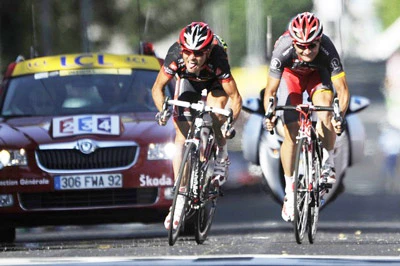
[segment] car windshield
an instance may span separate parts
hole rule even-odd
[[[143,70],[132,70],[128,69],[126,74],[120,74],[124,71],[112,74],[105,73],[95,74],[96,72],[89,74],[68,75],[64,76],[60,73],[42,73],[31,75],[18,77],[11,79],[7,87],[6,93],[1,111],[1,116],[56,116],[87,113],[110,113],[133,112],[157,112],[151,94],[151,89],[158,73],[157,71]]]

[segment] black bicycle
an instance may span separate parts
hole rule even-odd
[[[167,98],[164,105],[164,110],[169,105],[173,105],[191,109],[195,111],[195,114],[186,138],[182,161],[174,185],[174,199],[170,210],[171,218],[171,225],[168,233],[169,245],[174,245],[180,233],[183,229],[186,221],[193,218],[194,222],[195,237],[197,244],[202,244],[206,239],[209,231],[211,227],[220,193],[219,187],[213,186],[211,182],[217,147],[211,114],[219,114],[227,117],[228,125],[230,127],[233,120],[232,110],[217,108],[206,106],[204,101],[193,103],[177,100],[170,100]],[[181,204],[176,204],[178,200]],[[183,208],[179,208],[183,203]]]
[[[308,231],[308,239],[310,243],[314,243],[316,235],[319,218],[319,210],[323,203],[323,195],[328,192],[332,185],[325,182],[321,182],[322,168],[322,144],[312,120],[312,113],[318,111],[330,111],[334,113],[334,117],[337,121],[341,119],[339,105],[339,101],[336,97],[332,106],[315,106],[311,104],[301,104],[293,106],[276,106],[274,109],[274,98],[269,98],[269,105],[266,116],[270,118],[275,110],[294,111],[299,112],[299,125],[300,125],[296,139],[296,154],[294,168],[294,207],[294,231],[297,244],[302,243],[306,230]]]

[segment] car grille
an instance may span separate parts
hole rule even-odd
[[[156,202],[158,194],[158,188],[134,188],[130,189],[111,189],[79,191],[67,191],[38,193],[20,193],[19,196],[21,207],[26,210],[63,208],[66,209],[93,207],[104,207],[115,206],[152,204]]]
[[[37,150],[36,152],[38,164],[48,170],[76,170],[95,169],[116,168],[127,167],[135,162],[137,146],[123,146],[119,147],[98,148],[93,153],[85,154],[75,149],[59,149]]]

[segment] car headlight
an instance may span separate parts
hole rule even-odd
[[[173,188],[171,187],[165,187],[164,190],[164,195],[165,199],[169,200],[173,200],[174,196]]]
[[[149,160],[165,160],[172,159],[175,153],[175,145],[172,143],[150,143],[148,147],[148,151],[147,158]]]
[[[24,149],[14,150],[6,150],[4,149],[0,151],[0,169],[1,169],[8,166],[23,166],[27,165],[27,161],[26,152]]]

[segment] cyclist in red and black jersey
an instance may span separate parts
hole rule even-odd
[[[201,93],[203,89],[207,89],[207,105],[224,109],[227,102],[230,98],[230,106],[233,111],[233,119],[236,120],[241,110],[242,100],[237,88],[235,81],[231,74],[230,67],[226,51],[227,45],[216,35],[215,35],[207,24],[203,22],[193,22],[184,28],[180,33],[179,40],[170,47],[163,65],[153,86],[152,91],[154,101],[157,107],[160,111],[156,116],[160,125],[165,125],[170,115],[163,112],[163,104],[165,97],[164,88],[172,78],[176,77],[177,79],[174,97],[179,100],[196,102],[202,99]],[[229,135],[229,131],[225,132],[218,130],[222,127],[224,122],[222,117],[218,117],[218,121],[214,121],[214,126],[218,147],[213,180],[214,185],[220,186],[227,180],[227,168],[229,163],[226,139]],[[174,172],[177,173],[182,159],[182,154],[183,146],[187,133],[191,119],[191,114],[189,110],[180,107],[174,109],[173,120],[176,131],[175,143],[177,147],[177,153],[173,161]],[[166,218],[164,225],[167,229],[170,227],[171,221],[170,213]]]
[[[323,27],[319,19],[313,13],[306,12],[296,15],[290,22],[288,29],[277,41],[275,45],[270,65],[270,69],[264,99],[264,105],[267,109],[269,97],[277,97],[277,105],[294,105],[303,103],[303,92],[307,92],[309,98],[314,105],[331,106],[335,91],[339,99],[342,116],[344,116],[348,106],[350,96],[344,70],[338,52],[329,37],[323,34]],[[293,192],[293,177],[296,136],[298,131],[298,115],[294,112],[277,113],[275,117],[265,119],[265,126],[266,130],[272,130],[275,125],[276,117],[280,116],[284,124],[284,139],[281,149],[281,158],[286,183],[285,192],[286,193],[282,210],[282,217],[286,222],[294,219]],[[318,112],[317,130],[321,138],[324,152],[323,165],[323,181],[332,184],[336,182],[334,169],[333,150],[336,138],[336,133],[340,133],[342,129],[342,122],[333,120],[331,112]]]

